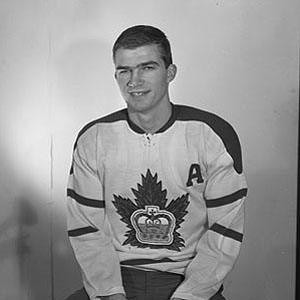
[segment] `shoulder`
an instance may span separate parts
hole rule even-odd
[[[193,107],[189,106],[181,105],[175,105],[176,115],[176,119],[179,121],[190,121],[201,122],[206,124],[210,127],[215,130],[220,131],[221,128],[225,128],[228,130],[233,130],[233,127],[225,120],[221,117],[211,112],[210,112]]]
[[[193,122],[197,122],[206,124],[209,127],[218,135],[222,138],[231,138],[235,139],[238,138],[236,133],[233,127],[225,120],[221,117],[213,113],[193,107],[189,106],[181,105],[175,105],[176,117],[176,121]]]
[[[83,127],[79,132],[76,139],[74,146],[74,150],[75,149],[78,142],[82,137],[88,137],[95,134],[96,131],[98,126],[101,126],[101,124],[113,123],[124,120],[127,120],[127,109],[122,109],[109,114],[99,118],[91,121],[84,126]]]
[[[182,105],[175,105],[176,117],[177,121],[188,122],[198,122],[207,125],[211,133],[217,135],[222,141],[227,151],[233,158],[235,162],[235,166],[238,172],[242,172],[241,152],[241,148],[238,136],[232,125],[221,117],[213,113],[193,107]]]

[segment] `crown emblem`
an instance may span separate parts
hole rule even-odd
[[[131,222],[136,232],[136,237],[139,242],[143,243],[164,245],[168,245],[172,244],[173,240],[173,231],[175,227],[175,218],[172,213],[165,210],[160,210],[158,206],[153,206],[145,206],[145,209],[140,209],[134,212],[131,216]]]
[[[185,247],[185,242],[178,230],[184,221],[184,217],[187,213],[187,208],[189,204],[189,197],[188,193],[180,196],[170,201],[167,198],[167,190],[162,188],[162,182],[158,180],[158,174],[152,175],[148,168],[146,175],[142,175],[142,183],[137,185],[137,189],[131,189],[135,198],[134,200],[117,195],[113,195],[114,199],[113,203],[117,213],[121,216],[120,220],[125,223],[128,229],[124,234],[125,239],[122,245],[130,244],[139,248],[144,248],[159,249],[164,248],[175,251],[180,251],[180,247]]]

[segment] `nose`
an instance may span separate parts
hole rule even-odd
[[[135,87],[140,86],[143,82],[143,80],[140,73],[139,69],[134,69],[133,71],[132,69],[129,80],[127,84],[130,87]]]

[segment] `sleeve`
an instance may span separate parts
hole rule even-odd
[[[76,259],[79,264],[85,288],[91,300],[97,299],[101,296],[109,295],[119,293],[125,294],[122,284],[119,260],[116,252],[113,246],[108,224],[105,213],[105,202],[103,198],[103,188],[97,165],[97,137],[94,130],[90,130],[78,137],[74,147],[72,167],[70,172],[67,191],[67,206],[68,234]]]
[[[206,135],[206,163],[207,181],[204,193],[208,219],[207,230],[198,242],[196,256],[187,267],[184,280],[172,296],[189,300],[208,300],[220,289],[225,277],[233,267],[239,253],[243,237],[244,217],[244,201],[247,194],[247,187],[242,168],[242,161],[240,144],[237,136],[231,127],[222,138],[209,128]]]

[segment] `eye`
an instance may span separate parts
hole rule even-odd
[[[119,74],[124,75],[122,74],[126,74],[130,71],[126,70],[121,70],[120,69]]]
[[[155,69],[154,68],[154,66],[150,65],[145,65],[147,66],[143,66],[143,70],[147,71]]]
[[[127,69],[120,69],[116,71],[116,77],[122,77],[127,76],[127,73],[128,75],[130,71]]]

